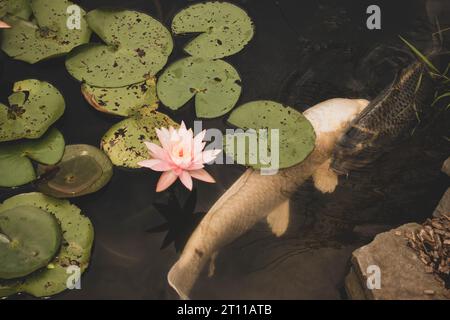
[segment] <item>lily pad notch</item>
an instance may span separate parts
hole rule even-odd
[[[242,90],[241,83],[241,79],[235,68],[228,63],[222,60],[209,60],[201,58],[188,57],[175,62],[170,65],[159,78],[157,85],[157,90],[158,96],[163,104],[173,110],[177,110],[183,106],[191,99],[195,96],[195,101],[196,115],[201,118],[215,118],[223,115],[227,113],[235,106],[238,101]]]
[[[1,47],[4,52],[12,58],[33,64],[43,60],[59,56],[66,54],[79,45],[89,42],[91,32],[84,18],[85,11],[79,7],[81,16],[80,28],[70,29],[67,26],[67,22],[70,17],[67,8],[75,4],[66,0],[29,0],[30,13],[24,3],[22,7],[9,10],[10,15],[5,16],[3,20],[13,28],[2,30],[2,38]],[[34,19],[29,21],[30,15]]]
[[[250,41],[254,35],[254,25],[251,19],[245,11],[236,5],[226,2],[208,2],[191,5],[187,8],[180,11],[174,18],[172,24],[172,33],[179,34],[200,33],[183,48],[185,52],[194,57],[198,57],[208,59],[217,59],[229,56],[237,53],[243,49]]]
[[[11,141],[25,138],[28,139],[36,139],[41,137],[48,129],[48,128],[62,116],[65,110],[65,102],[63,97],[59,91],[54,86],[46,82],[32,79],[16,82],[13,88],[14,93],[9,98],[9,105],[7,106],[0,103],[0,142]]]
[[[79,81],[95,87],[106,88],[117,88],[143,82],[152,78],[160,70],[164,67],[173,48],[173,41],[170,33],[160,22],[148,15],[136,11],[111,9],[96,9],[89,12],[86,16],[89,27],[99,36],[103,43],[90,43],[75,48],[68,56],[66,60],[66,68],[73,77]]]

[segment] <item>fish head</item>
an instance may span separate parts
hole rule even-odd
[[[320,103],[310,108],[304,112],[305,117],[311,122],[316,134],[316,147],[320,147],[324,153],[328,153],[332,151],[337,141],[349,127],[350,123],[364,110],[369,103],[366,99],[352,99],[334,98]]]
[[[359,171],[369,165],[369,160],[374,159],[376,150],[372,146],[372,142],[375,138],[376,134],[361,127],[354,123],[337,142],[333,151],[332,162],[330,168],[339,175],[347,175],[351,171]]]

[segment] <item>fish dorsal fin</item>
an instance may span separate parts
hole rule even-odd
[[[290,219],[290,209],[289,200],[286,200],[273,210],[267,217],[267,222],[272,232],[275,236],[279,237],[285,234],[288,228]]]

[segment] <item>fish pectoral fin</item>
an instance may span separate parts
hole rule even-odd
[[[319,166],[316,171],[312,175],[315,187],[323,193],[332,193],[335,189],[338,184],[338,177],[336,173],[330,169],[331,159],[329,159]]]
[[[266,219],[271,230],[275,236],[279,237],[285,234],[287,230],[289,225],[290,215],[290,211],[289,200],[286,200],[276,208],[268,215]]]

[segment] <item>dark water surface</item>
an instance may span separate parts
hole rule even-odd
[[[293,225],[285,237],[275,239],[263,223],[223,250],[218,258],[215,276],[209,279],[203,275],[194,291],[194,298],[210,298],[337,299],[344,298],[343,281],[348,269],[351,251],[371,240],[371,232],[354,233],[354,226],[360,226],[358,230],[382,230],[407,221],[421,221],[431,213],[448,182],[439,171],[446,147],[433,138],[430,146],[426,137],[403,145],[398,153],[386,157],[382,163],[370,173],[345,180],[334,195],[320,195],[308,182],[299,192]],[[362,1],[241,0],[236,2],[246,9],[256,24],[256,36],[242,52],[225,59],[235,66],[243,79],[243,93],[239,103],[260,99],[269,99],[288,103],[301,110],[315,102],[334,96],[355,96],[371,98],[388,83],[396,71],[391,62],[401,64],[388,46],[401,47],[396,36],[400,34],[409,36],[424,48],[429,41],[423,37],[426,27],[426,1],[374,1],[382,7],[382,30],[370,31],[366,28],[366,8],[370,3]],[[94,194],[71,200],[93,221],[96,237],[90,267],[82,279],[82,290],[67,291],[53,298],[62,299],[163,299],[176,297],[167,284],[166,275],[178,255],[172,245],[160,251],[164,233],[147,233],[147,229],[165,222],[152,203],[166,201],[167,193],[159,195],[154,190],[159,174],[145,170],[127,170],[116,168],[112,181],[102,190]],[[65,70],[63,57],[32,65],[12,60],[1,53],[0,98],[4,102],[15,81],[34,78],[51,82],[63,93],[67,106],[65,114],[57,124],[68,144],[84,143],[98,146],[102,135],[120,119],[100,113],[87,105],[80,92],[80,86]],[[87,10],[105,6],[117,6],[144,11],[161,20],[169,27],[171,19],[176,12],[194,1],[170,0],[151,1],[85,0],[76,2]],[[197,211],[206,211],[243,171],[243,167],[215,165],[207,169],[218,180],[214,186],[196,182],[198,193]],[[161,107],[177,121],[183,120],[191,127],[195,118],[194,108],[190,104],[175,114]],[[202,122],[205,128],[216,127],[224,130],[226,125],[224,117]],[[186,38],[176,37],[176,50],[169,60],[174,61],[182,56],[181,48]],[[16,193],[3,190],[0,194],[1,201]],[[183,200],[188,195],[178,184],[176,189]],[[428,1],[434,7],[446,1]],[[310,75],[305,83],[304,74]]]

